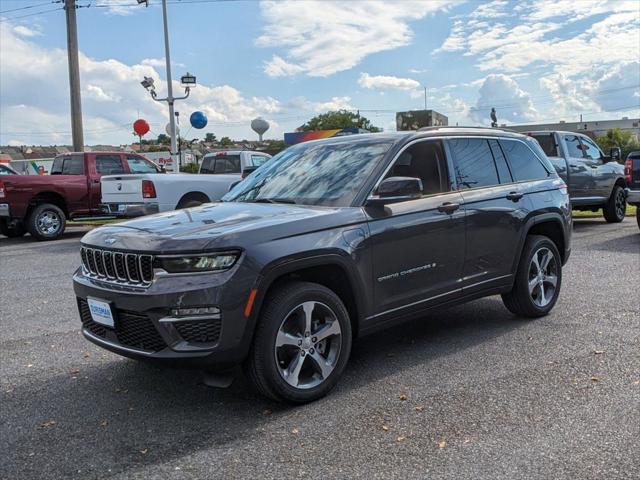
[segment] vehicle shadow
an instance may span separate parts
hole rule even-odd
[[[253,392],[242,377],[228,389],[220,390],[203,386],[200,372],[184,370],[168,370],[106,354],[107,360],[94,359],[78,372],[42,373],[46,378],[34,377],[9,392],[2,391],[2,421],[0,447],[3,452],[0,473],[4,478],[57,478],[70,476],[93,477],[109,470],[111,475],[189,455],[200,450],[230,443],[255,435],[272,421],[284,425],[298,417],[323,411],[339,411],[340,402],[355,402],[371,384],[392,378],[409,368],[428,373],[430,363],[446,361],[447,357],[499,337],[528,323],[514,318],[495,296],[451,309],[436,311],[430,315],[363,338],[356,342],[344,376],[336,389],[326,398],[305,406],[293,407],[268,401]]]
[[[52,243],[50,242],[58,242],[68,240],[78,239],[85,235],[90,229],[86,228],[75,228],[71,231],[66,231],[60,239],[49,242],[40,242],[30,235],[28,234],[22,237],[16,238],[10,238],[0,235],[0,248],[6,246],[38,245],[47,245]]]
[[[608,251],[622,253],[640,253],[640,231],[635,232],[624,236],[609,239],[592,245],[593,249],[601,251]]]

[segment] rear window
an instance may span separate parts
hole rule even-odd
[[[501,139],[500,143],[509,163],[510,169],[516,181],[534,180],[539,179],[544,179],[548,177],[550,172],[545,167],[540,160],[527,145],[520,141]]]
[[[558,155],[558,148],[556,142],[554,133],[546,133],[544,134],[532,134],[531,137],[536,140],[542,149],[544,153],[548,156],[556,157],[560,155]]]
[[[231,155],[223,154],[218,154],[220,155],[210,156],[204,158],[201,166],[200,173],[207,174],[218,174],[241,173],[240,160],[240,155],[238,154]]]
[[[52,166],[51,173],[53,175],[84,175],[84,157],[80,155],[78,156],[67,156],[55,158]]]
[[[122,163],[121,157],[118,155],[96,155],[96,173],[106,175],[119,174],[124,173],[124,169]]]
[[[136,156],[127,156],[126,159],[129,169],[131,173],[158,173],[156,166],[152,163],[140,157]]]
[[[454,159],[456,181],[459,189],[468,189],[499,185],[499,180],[498,175],[491,150],[486,139],[472,138],[461,138],[449,140]]]

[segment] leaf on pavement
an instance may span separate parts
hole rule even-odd
[[[383,425],[382,428],[384,431],[389,431],[389,427],[387,425]]]
[[[443,440],[438,443],[438,445],[439,449],[443,449],[447,446],[447,442],[444,440]]]
[[[55,426],[57,422],[54,420],[50,420],[45,422],[40,425],[40,428],[49,428]]]
[[[404,436],[399,436],[396,438],[396,442],[399,443],[400,443],[406,440],[406,437]]]
[[[106,427],[108,425],[108,421],[107,420],[103,420],[100,424],[102,427]]]
[[[421,412],[424,410],[424,406],[416,406],[415,409],[416,411]]]
[[[400,400],[403,401],[407,400],[407,396],[405,394],[401,394],[399,397]]]
[[[603,350],[595,350],[594,353],[596,355],[604,354],[606,352]]]

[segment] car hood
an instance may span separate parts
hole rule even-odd
[[[364,220],[364,214],[360,208],[341,208],[237,202],[220,202],[206,204],[199,207],[173,211],[144,217],[116,224],[103,226],[88,233],[81,239],[84,244],[116,250],[148,251],[156,253],[181,252],[197,252],[206,249],[231,248],[243,248],[252,244],[358,223]]]

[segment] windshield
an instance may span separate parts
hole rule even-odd
[[[393,144],[386,138],[356,142],[316,143],[297,145],[289,148],[272,158],[245,180],[237,185],[223,197],[223,201],[292,203],[310,205],[339,206],[350,206],[354,198],[377,163]]]

